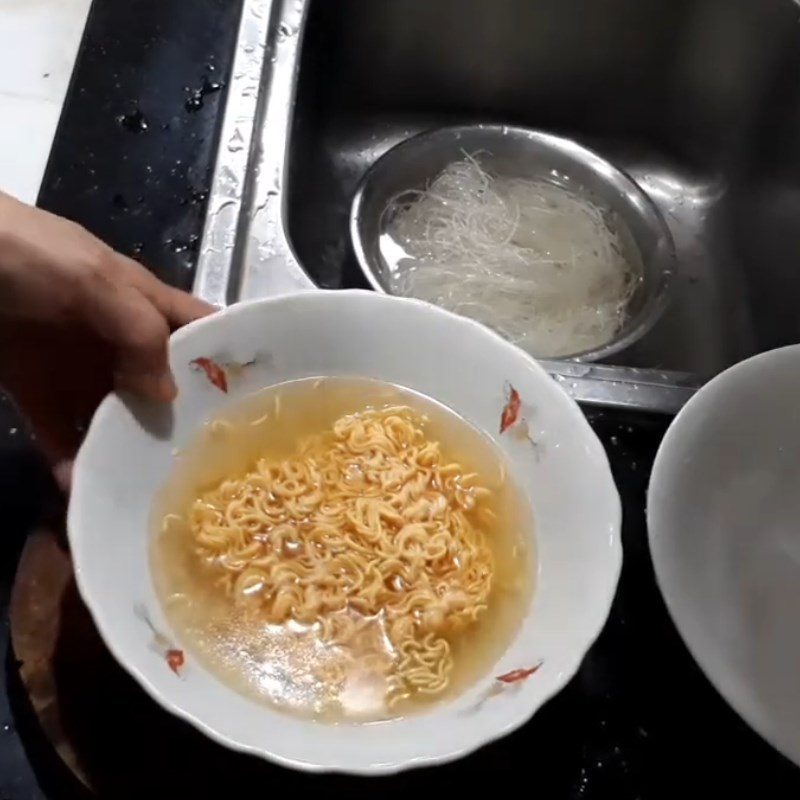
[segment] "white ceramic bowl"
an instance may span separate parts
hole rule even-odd
[[[180,394],[171,410],[109,396],[99,408],[77,459],[68,525],[79,588],[109,649],[164,708],[187,720],[224,745],[301,769],[380,773],[457,758],[519,726],[570,680],[607,618],[621,569],[620,503],[603,449],[577,406],[530,357],[480,325],[423,303],[365,292],[308,292],[233,306],[174,334],[170,355]],[[462,695],[417,716],[376,724],[325,724],[295,718],[236,694],[195,663],[189,651],[177,675],[168,667],[167,651],[182,649],[159,607],[148,566],[148,517],[154,493],[171,472],[174,450],[189,440],[203,422],[216,415],[232,398],[289,379],[331,375],[364,376],[402,385],[439,400],[488,433],[504,450],[511,470],[533,504],[539,562],[537,590],[521,631],[489,675]],[[227,370],[225,393],[191,362],[207,357],[219,364],[250,364],[245,369]],[[512,385],[522,400],[518,421],[500,436],[500,418]],[[506,684],[496,676],[542,664],[527,680]]]
[[[772,745],[800,766],[800,481],[800,345],[758,355],[731,368],[704,387],[677,416],[660,447],[652,473],[648,499],[648,520],[650,545],[658,582],[674,621],[696,661],[729,704]]]

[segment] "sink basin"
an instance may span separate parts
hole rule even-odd
[[[367,287],[349,240],[348,215],[355,188],[367,169],[390,147],[417,132],[445,125],[480,122],[520,125],[575,139],[629,174],[661,210],[675,242],[678,271],[670,307],[646,336],[600,363],[546,362],[548,369],[581,401],[675,413],[702,382],[750,354],[800,340],[800,317],[790,299],[800,294],[800,8],[789,0],[344,0],[245,0],[194,290],[218,305],[297,289]]]
[[[611,359],[614,365],[689,373],[704,379],[754,352],[800,340],[800,316],[786,299],[800,295],[800,130],[798,7],[793,3],[761,0],[429,0],[312,0],[307,17],[290,143],[286,217],[289,239],[300,262],[317,285],[331,288],[367,286],[350,248],[347,218],[353,193],[365,170],[392,145],[414,133],[447,124],[478,121],[517,124],[566,135],[594,149],[632,176],[662,211],[675,240],[680,274],[672,305],[657,326],[639,343]]]

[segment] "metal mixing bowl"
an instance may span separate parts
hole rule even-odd
[[[382,215],[390,200],[403,191],[423,188],[451,163],[480,150],[480,163],[490,171],[500,174],[533,179],[551,180],[554,174],[567,179],[576,192],[591,199],[598,207],[620,220],[629,240],[628,246],[637,248],[643,271],[642,278],[629,303],[625,320],[615,337],[601,347],[563,357],[586,361],[599,360],[624,350],[640,338],[655,324],[667,305],[675,267],[674,246],[665,222],[651,201],[631,178],[595,153],[567,139],[524,128],[498,125],[473,125],[438,129],[417,135],[392,148],[369,169],[356,192],[351,209],[350,227],[356,258],[375,291],[391,293],[389,267],[380,253],[379,242]]]

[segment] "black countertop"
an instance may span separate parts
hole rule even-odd
[[[625,800],[667,797],[715,797],[748,792],[758,797],[800,796],[800,772],[766,745],[726,705],[696,667],[672,625],[656,587],[648,551],[644,514],[645,492],[652,461],[669,420],[662,418],[587,409],[586,413],[608,451],[624,505],[622,578],[609,622],[575,679],[523,729],[455,765],[373,780],[301,775],[239,756],[231,756],[229,770],[206,767],[201,756],[196,766],[205,788],[192,796],[223,797],[242,792],[284,796],[312,788],[339,797],[402,796],[427,788],[452,793],[488,777],[493,791],[549,798]],[[137,256],[168,282],[189,288],[203,219],[219,119],[239,13],[236,0],[95,0],[40,196],[41,206],[78,221],[121,251]],[[75,789],[26,710],[9,647],[6,613],[11,582],[21,544],[41,515],[58,509],[59,500],[9,403],[0,399],[0,507],[5,524],[0,551],[0,800],[74,797]],[[152,797],[182,797],[180,775],[152,774]],[[119,730],[96,733],[117,738],[120,748],[131,748],[122,719]],[[137,741],[135,754],[147,774],[147,742]]]

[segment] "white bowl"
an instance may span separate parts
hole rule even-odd
[[[673,620],[696,661],[729,704],[774,747],[800,766],[800,453],[800,345],[762,354],[739,364],[712,380],[685,406],[668,431],[656,458],[648,494],[648,521],[650,545],[658,582]]]
[[[180,394],[171,410],[109,395],[96,413],[76,463],[68,526],[78,586],[110,651],[160,704],[224,745],[301,769],[380,774],[456,758],[520,726],[573,676],[607,618],[621,567],[619,500],[603,449],[578,407],[529,356],[478,324],[420,302],[356,291],[302,293],[234,306],[184,328],[172,337],[170,357]],[[152,498],[171,472],[174,450],[188,441],[203,422],[217,415],[232,398],[290,379],[330,375],[365,376],[408,387],[443,403],[489,434],[506,453],[509,467],[532,503],[539,568],[534,600],[516,638],[486,678],[460,696],[416,716],[377,724],[325,724],[293,717],[239,695],[194,663],[188,650],[178,676],[166,664],[166,651],[183,649],[167,623],[154,590],[148,560],[148,520]],[[229,375],[225,394],[190,363],[199,358],[250,365]],[[501,436],[498,429],[510,385],[522,398],[520,421]],[[542,664],[527,680],[509,684],[497,680],[498,675]]]

